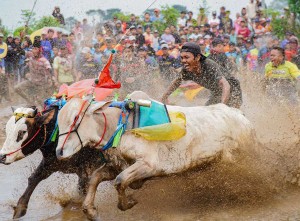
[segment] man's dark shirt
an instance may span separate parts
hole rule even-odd
[[[230,76],[232,72],[237,70],[237,68],[228,58],[225,54],[226,53],[220,53],[211,51],[210,55],[207,57],[212,60],[221,66],[220,67],[220,68],[222,72],[225,77],[225,78]]]

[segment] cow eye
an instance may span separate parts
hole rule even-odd
[[[17,143],[18,142],[23,139],[24,136],[27,131],[20,130],[18,133],[17,139]]]

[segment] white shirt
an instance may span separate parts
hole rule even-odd
[[[252,3],[248,3],[247,7],[246,8],[247,13],[250,19],[251,19],[255,18],[256,14],[256,3],[254,2]]]
[[[185,27],[186,25],[186,18],[180,18],[182,17],[178,18],[177,25],[178,23],[178,27]]]
[[[211,25],[209,26],[216,25],[218,26],[220,22],[220,20],[216,17],[215,19],[213,18],[210,19],[208,23]]]

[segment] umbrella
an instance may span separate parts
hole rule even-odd
[[[42,28],[33,32],[30,36],[30,38],[32,42],[34,41],[34,37],[39,36],[41,36],[42,33],[46,32],[50,29],[53,29],[54,31],[54,36],[52,37],[57,37],[57,31],[61,31],[61,32],[69,35],[70,33],[69,31],[63,28],[57,27],[46,27]]]

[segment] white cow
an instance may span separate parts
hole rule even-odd
[[[169,111],[176,111],[183,112],[186,117],[186,135],[180,139],[175,141],[148,141],[142,138],[137,137],[128,131],[123,135],[119,147],[107,150],[109,155],[114,156],[127,162],[124,166],[124,170],[116,177],[115,186],[118,192],[119,200],[118,207],[122,210],[126,210],[131,208],[137,203],[132,199],[127,197],[125,193],[125,189],[134,182],[152,177],[165,175],[179,173],[219,158],[228,160],[232,160],[232,154],[235,150],[239,150],[244,146],[249,147],[249,145],[255,141],[255,134],[251,124],[240,110],[229,107],[223,104],[208,106],[187,107],[173,106],[167,106]],[[108,107],[110,103],[99,103],[91,104],[89,107],[87,102],[76,124],[78,134],[72,132],[66,140],[66,135],[60,135],[56,153],[59,159],[69,158],[87,144],[93,145],[99,141],[103,134],[103,139],[100,146],[105,145],[116,129],[121,110],[113,107]],[[84,101],[78,98],[73,98],[62,109],[58,117],[58,123],[61,133],[68,132]],[[114,179],[113,172],[110,177],[101,175],[94,179],[91,179],[91,185],[84,206],[88,215],[95,215],[95,210],[93,206],[93,202],[96,189],[93,185],[97,185],[102,180]],[[107,121],[107,125],[105,126],[105,118],[103,114],[105,114]],[[82,113],[87,109],[85,115]],[[80,125],[77,124],[81,121]],[[104,135],[105,127],[106,131]]]

